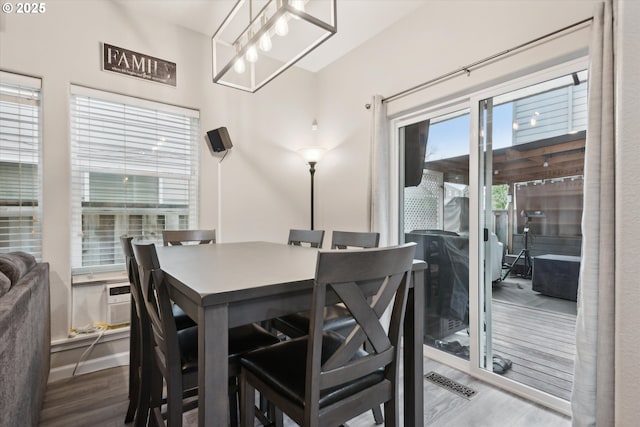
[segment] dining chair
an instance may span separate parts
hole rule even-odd
[[[397,426],[399,422],[399,343],[406,306],[412,264],[415,253],[415,243],[409,243],[401,246],[347,251],[322,251],[318,254],[311,309],[311,323],[309,335],[289,340],[245,354],[241,359],[241,422],[243,427],[254,426],[254,418],[252,408],[256,390],[299,425],[304,426],[338,425],[384,402],[386,426]],[[353,331],[346,337],[324,329],[324,308],[328,295],[335,296],[349,309],[357,323]],[[387,330],[380,317],[392,305],[390,325]],[[365,342],[371,345],[364,349]]]
[[[183,398],[197,394],[198,376],[198,331],[197,326],[177,331],[173,317],[168,284],[159,262],[154,244],[133,243],[133,250],[140,269],[140,280],[143,298],[147,311],[153,338],[152,346],[150,414],[155,425],[166,425],[171,427],[182,425],[182,414],[184,409],[190,409],[197,406],[197,399],[187,403]],[[229,351],[229,389],[230,421],[232,426],[237,426],[237,416],[239,361],[240,356],[249,351],[278,343],[278,339],[256,324],[250,324],[230,329],[228,345]],[[162,413],[163,401],[162,397],[163,387],[163,379],[166,386],[166,414]]]
[[[288,244],[297,246],[308,245],[314,248],[321,248],[324,236],[324,230],[309,230],[291,229],[289,233]]]
[[[135,420],[135,426],[146,426],[148,415],[149,394],[150,356],[151,331],[147,312],[142,295],[139,273],[139,268],[133,252],[132,244],[133,236],[122,235],[120,240],[125,259],[126,268],[130,285],[131,297],[131,303],[129,381],[129,405],[125,417],[125,424]],[[176,304],[172,304],[172,312],[177,331],[195,326],[195,322]]]
[[[331,249],[364,248],[374,248],[378,247],[380,234],[376,232],[357,232],[333,231],[332,238]],[[305,311],[279,317],[271,320],[272,326],[287,336],[293,338],[303,336],[309,334],[309,312]],[[355,321],[347,309],[342,305],[331,305],[324,308],[325,319],[324,319],[325,329],[331,330],[339,333],[345,337],[355,325]]]
[[[332,231],[331,249],[368,248],[377,248],[379,244],[380,234],[376,232],[366,232]],[[343,336],[347,336],[350,331],[354,328],[356,322],[347,308],[341,304],[335,304],[324,307],[324,328],[338,333]],[[271,324],[273,328],[292,338],[303,336],[309,334],[310,318],[310,312],[304,311],[272,319]],[[372,407],[374,419],[376,424],[382,424],[383,420],[382,412],[379,406]]]
[[[215,229],[207,229],[197,230],[163,230],[162,233],[164,246],[171,246],[182,245],[186,243],[207,244],[216,242],[216,233]]]
[[[340,231],[332,231],[332,238],[331,249],[363,248],[377,248],[379,245],[380,233],[376,232],[362,232]]]
[[[141,290],[138,269],[131,244],[133,237],[122,235],[120,239],[125,259],[126,268],[130,284],[131,302],[129,379],[129,404],[125,418],[125,424],[135,420],[135,426],[146,426],[148,413],[149,391],[149,377],[147,372],[142,372],[143,367],[148,369],[149,363],[143,363],[142,358],[149,354],[145,344],[150,340],[147,314],[141,294]]]
[[[162,233],[164,246],[180,246],[184,244],[210,244],[216,242],[216,229],[193,229],[191,230],[163,230]],[[180,324],[181,321],[188,317],[179,306],[174,305],[174,314],[179,328],[189,326],[193,326],[193,324]]]

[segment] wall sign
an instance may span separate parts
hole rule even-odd
[[[167,61],[147,55],[111,45],[103,42],[103,54],[102,69],[134,77],[152,81],[169,85],[176,86],[176,64],[172,62]]]

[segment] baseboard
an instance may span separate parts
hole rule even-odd
[[[89,346],[100,334],[96,332],[84,334],[79,334],[65,338],[52,341],[51,344],[51,352],[53,353],[67,351],[78,348]],[[128,327],[122,327],[115,329],[109,329],[104,332],[98,342],[102,343],[129,338],[130,328]]]
[[[129,361],[129,351],[92,359],[81,362],[76,371],[75,375],[84,374],[110,368],[119,366],[128,365]],[[76,364],[74,363],[67,365],[61,366],[51,369],[49,375],[48,382],[58,381],[62,379],[71,378]]]

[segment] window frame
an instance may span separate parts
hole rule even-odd
[[[0,139],[4,143],[0,145],[0,169],[4,163],[17,165],[17,173],[15,182],[3,179],[3,187],[15,192],[15,199],[8,197],[6,201],[0,200],[0,230],[6,229],[2,236],[9,236],[9,239],[1,242],[0,252],[24,251],[32,254],[38,262],[42,260],[43,241],[42,236],[42,203],[43,199],[42,188],[43,141],[42,136],[43,125],[42,116],[42,80],[38,78],[0,70],[0,102],[14,104],[18,111],[17,117],[7,109],[3,112],[0,108],[0,126],[3,122],[8,130]],[[22,219],[32,217],[29,233],[12,231],[25,227]],[[29,165],[27,179],[23,181],[24,175],[22,170],[24,165]],[[22,109],[27,107],[32,110],[31,114],[22,114]],[[8,167],[2,170],[9,176],[11,172]],[[16,126],[12,125],[16,120],[20,123]],[[5,221],[9,221],[6,227],[3,225]],[[21,134],[24,129],[28,134]],[[27,239],[27,234],[34,237]],[[18,133],[11,134],[12,129]],[[12,142],[16,143],[11,149]],[[26,147],[30,144],[36,146]],[[5,157],[6,161],[1,160]]]
[[[120,270],[124,269],[124,259],[120,250],[119,235],[124,234],[136,235],[147,241],[162,243],[162,229],[198,228],[199,217],[199,166],[200,114],[197,110],[75,85],[70,87],[71,195],[72,202],[71,237],[71,269],[73,275],[88,274]]]

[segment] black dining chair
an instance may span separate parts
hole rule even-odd
[[[384,402],[386,427],[399,425],[398,377],[400,356],[399,340],[405,312],[412,264],[415,253],[415,242],[400,246],[377,249],[361,249],[350,251],[320,251],[318,255],[311,310],[311,322],[309,335],[289,340],[245,354],[241,359],[241,422],[243,427],[254,426],[253,404],[256,390],[300,426],[319,426],[338,425]],[[357,325],[347,337],[324,329],[324,307],[328,295],[335,295],[353,315]],[[381,318],[388,306],[392,306],[390,323],[387,332]],[[371,343],[365,349],[365,342]]]
[[[332,231],[331,249],[370,248],[377,248],[379,244],[380,234],[377,232],[366,232]],[[336,332],[343,336],[347,336],[355,325],[355,321],[351,314],[343,304],[328,305],[324,309],[324,329]],[[310,313],[305,311],[279,317],[271,320],[271,324],[273,328],[292,338],[304,336],[309,333],[310,319]],[[383,420],[382,413],[379,406],[372,407],[374,418],[376,424],[382,424]]]
[[[376,232],[357,232],[333,231],[332,238],[331,249],[366,248],[374,248],[378,247],[379,243],[380,234]],[[287,336],[293,338],[303,336],[309,334],[309,312],[301,312],[279,317],[272,320],[272,326]],[[331,305],[324,308],[325,320],[324,318],[325,329],[337,332],[344,336],[348,334],[355,324],[355,322],[348,310],[342,305]]]
[[[288,244],[298,246],[309,246],[315,248],[321,248],[325,232],[324,230],[309,230],[291,229],[289,233]]]
[[[139,266],[143,301],[147,310],[152,339],[151,352],[151,395],[149,404],[152,421],[157,425],[167,425],[171,427],[182,425],[183,410],[191,409],[197,406],[197,398],[186,402],[185,397],[190,398],[197,394],[198,376],[198,331],[196,326],[177,331],[173,316],[168,285],[163,271],[160,266],[156,251],[155,245],[133,243],[133,251]],[[229,351],[229,389],[230,421],[232,426],[237,425],[237,416],[239,361],[240,356],[249,351],[279,342],[277,338],[256,324],[250,324],[230,329],[228,345]],[[166,384],[166,413],[162,414],[163,400],[163,383]]]
[[[164,246],[171,246],[182,245],[186,243],[207,244],[212,243],[216,243],[216,233],[215,229],[205,229],[199,230],[196,229],[192,230],[163,230],[162,233]]]
[[[133,236],[122,235],[120,240],[125,259],[126,268],[130,284],[131,300],[131,308],[129,366],[129,405],[125,417],[125,424],[135,420],[135,426],[146,426],[148,417],[150,363],[144,359],[149,358],[151,340],[148,316],[142,295],[139,273],[139,268],[133,252],[132,244]],[[172,312],[177,331],[195,326],[195,322],[177,305],[172,304]]]

